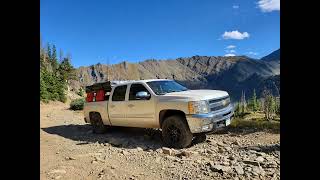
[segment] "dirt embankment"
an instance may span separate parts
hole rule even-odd
[[[280,179],[280,135],[272,133],[251,131],[239,132],[222,132],[218,134],[208,135],[206,141],[201,143],[197,143],[188,148],[181,150],[175,150],[164,147],[161,142],[159,131],[149,131],[145,129],[133,128],[110,128],[107,134],[100,135],[92,134],[90,126],[84,123],[82,111],[76,112],[68,110],[68,106],[58,102],[52,102],[48,104],[41,104],[41,127],[40,132],[41,156],[41,179],[151,179],[155,180],[160,179]]]

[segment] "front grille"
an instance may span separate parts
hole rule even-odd
[[[226,96],[222,98],[209,100],[209,104],[212,104],[220,101],[225,100],[229,98],[229,96]]]
[[[211,111],[215,111],[220,110],[224,108],[229,106],[230,102],[230,100],[229,96],[224,97],[222,98],[209,100],[209,106]]]

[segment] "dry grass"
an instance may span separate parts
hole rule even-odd
[[[250,113],[241,118],[236,117],[232,122],[230,125],[230,128],[250,128],[254,129],[267,130],[280,131],[280,117],[278,117],[271,121],[267,121],[264,116],[264,114],[258,112],[256,113]]]

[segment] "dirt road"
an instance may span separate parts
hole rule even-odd
[[[218,134],[208,135],[205,142],[197,143],[188,148],[181,150],[175,150],[164,147],[161,142],[160,135],[160,131],[135,128],[110,128],[106,134],[100,135],[92,134],[90,126],[84,123],[82,111],[76,112],[68,110],[68,106],[62,103],[56,102],[52,102],[48,104],[41,104],[40,142],[41,150],[41,168],[40,175],[41,179],[150,179],[154,180],[161,179],[279,179],[280,173],[280,135],[273,133],[249,131],[237,132],[222,132]]]

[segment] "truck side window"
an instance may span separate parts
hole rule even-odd
[[[127,87],[127,85],[122,85],[124,86],[120,86],[116,87],[113,93],[112,97],[112,101],[123,101],[125,100],[125,96]]]
[[[136,93],[141,92],[139,91],[144,91],[148,93],[149,94],[150,94],[148,90],[141,84],[132,84],[130,88],[129,96],[129,100],[143,100],[141,99],[136,99]],[[150,95],[149,99],[146,100],[149,100],[151,96]]]

